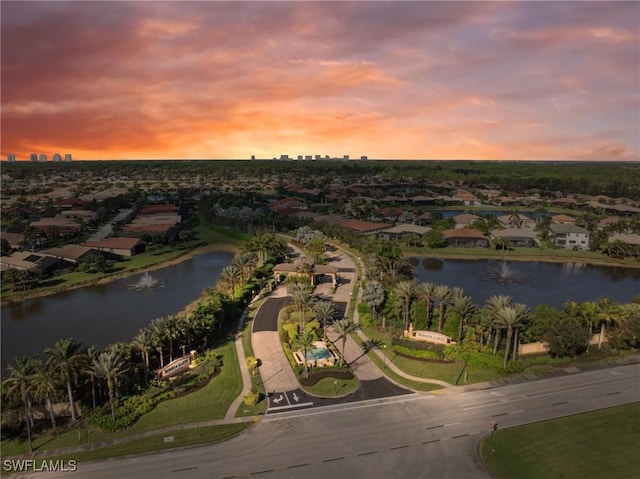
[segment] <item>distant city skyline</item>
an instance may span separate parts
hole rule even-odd
[[[244,2],[146,2],[72,1],[13,2],[1,1],[1,156],[26,161],[32,153],[70,152],[75,160],[124,159],[235,159],[321,156],[380,159],[597,160],[640,161],[640,2],[400,2]]]

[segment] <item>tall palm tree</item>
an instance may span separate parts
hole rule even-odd
[[[332,318],[335,312],[335,309],[331,301],[319,301],[313,305],[313,309],[318,319],[321,323],[323,327],[323,337],[326,341],[327,336],[326,332],[327,328],[327,324],[328,320]]]
[[[110,350],[100,353],[94,362],[93,369],[98,376],[103,378],[106,382],[108,391],[111,413],[112,420],[115,420],[115,389],[118,376],[122,374],[127,370],[125,361],[120,351],[114,350]]]
[[[232,264],[223,268],[221,272],[219,277],[219,281],[223,284],[227,285],[227,290],[230,296],[234,299],[236,292],[236,286],[240,281],[242,277],[242,270],[238,267]]]
[[[493,323],[495,331],[493,354],[496,354],[500,344],[502,331],[501,322],[497,320],[497,313],[504,308],[512,305],[513,300],[510,296],[502,295],[493,295],[488,298],[485,305],[485,309],[493,320]]]
[[[33,418],[31,412],[31,397],[29,392],[29,388],[33,380],[32,376],[34,372],[34,359],[25,357],[16,357],[13,364],[8,366],[9,377],[3,381],[3,387],[6,391],[6,396],[19,396],[24,407],[25,413],[25,421],[30,451],[33,451],[32,445],[31,432],[33,425]]]
[[[251,275],[251,271],[255,263],[255,254],[251,252],[245,251],[238,254],[233,260],[233,264],[239,268],[241,272],[241,283],[243,287],[247,279]]]
[[[424,300],[426,304],[427,320],[427,324],[430,325],[431,323],[431,315],[433,306],[432,303],[435,297],[435,290],[436,286],[434,283],[426,282],[419,285],[419,296]]]
[[[72,381],[76,367],[81,358],[80,353],[81,344],[77,342],[72,338],[65,338],[57,341],[53,348],[49,348],[45,349],[45,353],[49,354],[56,364],[61,376],[66,383],[67,390],[72,418],[74,422],[77,418],[77,414],[75,406]]]
[[[371,309],[372,319],[377,320],[378,312],[385,299],[385,292],[382,284],[374,280],[368,282],[363,291],[363,299],[367,305]],[[382,328],[386,328],[385,319],[383,315],[382,322]]]
[[[145,380],[146,378],[148,380],[149,375],[150,361],[149,353],[153,346],[153,332],[148,328],[141,328],[131,342],[131,346],[139,351],[141,355],[144,367]]]
[[[416,281],[412,280],[398,282],[395,288],[395,290],[398,297],[402,302],[403,306],[403,324],[404,330],[407,330],[409,325],[409,320],[411,301],[415,298],[417,291]]]
[[[293,286],[292,298],[300,314],[300,325],[299,330],[303,332],[306,322],[306,313],[310,307],[312,307],[316,299],[313,289],[313,285],[300,283]]]
[[[174,340],[178,339],[179,333],[178,320],[175,315],[170,315],[164,318],[164,323],[165,327],[165,337],[169,342],[169,362],[173,361],[173,346]]]
[[[55,432],[56,428],[55,413],[53,405],[53,397],[60,387],[60,379],[56,371],[56,366],[54,362],[50,360],[44,363],[40,360],[34,361],[34,373],[32,379],[31,389],[33,390],[35,396],[45,400],[50,417],[52,428]]]
[[[91,346],[86,349],[85,355],[86,355],[83,359],[83,368],[85,372],[89,374],[90,379],[91,383],[92,403],[92,409],[96,409],[96,396],[95,373],[92,368],[93,362],[97,357],[100,351],[96,346]]]
[[[306,379],[308,376],[308,370],[307,351],[313,348],[313,344],[314,340],[313,335],[307,332],[298,335],[296,341],[297,345],[302,349],[303,354],[304,376]]]
[[[600,331],[598,343],[598,349],[601,349],[605,336],[607,325],[615,325],[619,320],[619,306],[611,298],[607,297],[598,299],[596,303],[597,312],[597,316],[600,326]]]
[[[531,311],[525,304],[517,303],[512,305],[503,307],[496,312],[496,321],[507,329],[506,345],[503,363],[503,367],[506,367],[511,349],[511,345],[513,340],[514,332],[518,330],[522,323],[527,322],[531,317]]]
[[[166,323],[165,318],[161,317],[152,320],[149,326],[152,333],[152,339],[155,349],[159,352],[160,368],[164,367],[164,358],[163,349],[164,341],[166,337]]]
[[[340,335],[338,339],[341,339],[341,352],[340,367],[344,366],[345,351],[346,343],[348,335],[358,329],[358,325],[352,321],[346,318],[344,318],[334,322],[332,326],[335,331]]]
[[[442,334],[442,326],[443,326],[446,308],[449,303],[451,296],[451,290],[449,286],[445,285],[437,285],[434,292],[434,297],[438,303],[439,312],[438,323],[438,327],[437,331]]]
[[[460,343],[462,339],[463,328],[468,322],[470,318],[474,315],[478,308],[473,303],[470,297],[466,295],[458,295],[453,297],[451,308],[458,314],[459,320],[458,335],[457,342]]]

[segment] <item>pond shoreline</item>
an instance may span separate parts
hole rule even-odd
[[[431,251],[427,252],[411,251],[403,253],[404,258],[418,257],[423,258],[433,258],[463,260],[485,260],[529,262],[560,263],[579,263],[597,266],[619,267],[624,268],[640,269],[640,262],[638,261],[632,263],[621,261],[579,257],[546,255],[534,256],[519,254],[510,254],[499,256],[494,253],[490,254],[482,254],[482,251],[475,254],[435,252]]]
[[[112,274],[101,278],[93,279],[67,286],[54,287],[46,289],[30,291],[28,294],[7,298],[3,297],[0,301],[0,306],[7,306],[27,300],[49,296],[59,293],[79,289],[90,286],[106,284],[141,273],[157,270],[183,262],[197,256],[210,252],[226,252],[235,253],[239,251],[238,247],[232,244],[220,244],[214,245],[201,246],[183,253],[171,258],[151,265]]]

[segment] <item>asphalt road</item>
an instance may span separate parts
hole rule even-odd
[[[262,421],[235,438],[217,444],[174,451],[80,465],[76,472],[52,474],[46,477],[67,477],[77,479],[102,479],[120,477],[143,479],[166,477],[178,479],[214,478],[349,478],[440,478],[444,479],[489,478],[476,464],[474,453],[476,444],[487,431],[489,422],[497,421],[500,428],[559,417],[597,409],[640,401],[640,365],[635,364],[489,389],[462,393],[414,394],[347,404],[265,415]],[[27,477],[44,477],[37,474]]]

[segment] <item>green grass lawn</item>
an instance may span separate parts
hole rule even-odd
[[[351,393],[357,388],[359,383],[356,377],[348,380],[342,379],[332,378],[324,378],[319,381],[314,386],[303,386],[302,389],[316,396],[327,397],[342,396]]]
[[[131,441],[95,450],[51,457],[50,460],[74,460],[79,463],[121,456],[138,454],[174,448],[206,444],[225,439],[235,435],[247,428],[252,423],[240,423],[238,424],[229,424],[177,431]],[[8,473],[2,467],[2,473]],[[165,443],[165,437],[169,439]]]
[[[406,373],[416,377],[442,380],[453,384],[461,371],[463,366],[462,361],[457,365],[454,363],[439,363],[414,360],[399,356],[393,352],[391,345],[391,338],[388,334],[382,333],[375,329],[371,328],[362,328],[365,335],[371,339],[378,340],[387,346],[381,349],[387,358],[387,362],[392,362]],[[491,369],[486,369],[467,367],[466,371],[466,378],[463,374],[458,384],[459,385],[469,384],[494,380],[504,376],[503,375]]]
[[[151,430],[176,424],[204,421],[224,418],[227,410],[233,401],[240,393],[242,389],[242,380],[234,343],[230,341],[217,349],[217,354],[222,356],[223,367],[220,374],[212,380],[203,388],[180,398],[161,402],[150,412],[142,417],[132,427],[127,430],[130,434]]]
[[[483,442],[481,448],[485,463],[495,476],[504,479],[534,479],[551,476],[555,479],[592,479],[613,478],[619,479],[640,477],[640,465],[638,439],[640,432],[640,402],[627,405],[538,423],[501,430]]]

